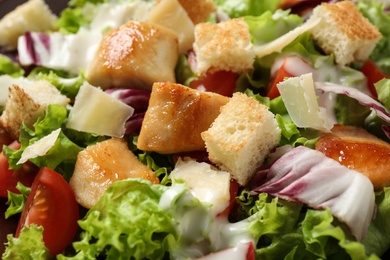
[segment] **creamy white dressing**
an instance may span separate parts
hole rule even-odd
[[[47,37],[43,37],[41,33],[30,33],[34,48],[34,55],[32,55],[29,45],[31,45],[24,35],[18,38],[18,51],[21,64],[27,66],[36,63],[39,65],[49,68],[68,71],[74,74],[79,74],[80,70],[87,71],[88,66],[92,59],[96,53],[103,36],[108,29],[117,27],[133,19],[140,20],[146,20],[150,8],[150,4],[142,1],[138,1],[130,3],[107,3],[96,5],[86,5],[86,16],[93,13],[95,17],[89,17],[93,21],[86,27],[80,28],[76,34],[69,34],[65,35],[58,32],[47,34]]]
[[[282,65],[287,72],[295,77],[300,76],[311,72],[314,82],[330,82],[347,86],[352,86],[369,95],[369,91],[365,76],[360,71],[352,70],[347,67],[333,64],[329,57],[318,57],[314,65],[312,65],[305,61],[300,57],[292,53],[280,57],[275,61],[271,69],[271,76],[275,75]],[[323,93],[317,90],[316,92],[318,104],[320,107],[325,109],[328,120],[333,123],[337,123],[336,116],[334,110],[337,98],[337,94],[331,93]]]
[[[181,244],[172,254],[173,259],[179,259],[198,258],[205,255],[250,242],[255,243],[254,239],[248,229],[249,223],[244,221],[236,223],[231,223],[227,220],[227,216],[215,217],[208,208],[207,204],[202,207],[193,207],[193,201],[195,198],[184,184],[174,184],[162,194],[159,202],[159,206],[164,209],[173,211],[174,219],[178,220],[177,227],[181,236]]]
[[[239,244],[237,246],[220,251],[216,253],[213,253],[203,257],[196,259],[199,260],[225,260],[229,259],[240,260],[246,260],[247,258],[248,251],[250,250],[249,245],[250,244]]]
[[[201,201],[205,203],[209,203],[211,206],[211,213],[216,215],[224,210],[228,207],[230,199],[230,181],[231,177],[229,172],[214,169],[208,164],[204,162],[200,163],[193,160],[188,160],[184,161],[180,159],[176,164],[175,169],[170,174],[171,179],[174,181],[178,179],[183,179],[188,185],[192,194]]]

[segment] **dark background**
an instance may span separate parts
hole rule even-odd
[[[28,2],[25,0],[0,0],[0,18],[4,16],[7,13],[11,11],[15,8],[15,6],[19,5],[25,2]],[[61,0],[45,0],[45,1],[51,8],[54,13],[59,14],[59,13],[63,8],[67,6],[68,1],[66,0],[65,1]]]

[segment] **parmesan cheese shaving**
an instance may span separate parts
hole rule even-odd
[[[23,152],[17,164],[22,164],[26,162],[30,159],[37,158],[37,157],[45,155],[54,145],[61,131],[61,128],[58,129],[53,131],[48,135],[28,146],[26,148]]]
[[[315,92],[314,83],[312,73],[308,73],[298,77],[292,77],[285,80],[277,85],[279,91],[289,114],[292,120],[298,127],[307,128],[311,128],[326,132],[329,132],[333,125],[332,121],[327,116],[326,109],[319,106]]]
[[[284,35],[278,38],[273,41],[263,45],[253,47],[255,53],[258,58],[261,58],[274,52],[281,52],[284,47],[285,47],[293,41],[302,34],[308,31],[316,26],[320,21],[320,19],[316,19],[314,20],[310,20],[310,22],[307,22]]]

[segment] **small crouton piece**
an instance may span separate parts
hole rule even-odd
[[[19,139],[20,129],[21,128],[23,121],[30,129],[39,117],[43,116],[46,107],[50,104],[57,104],[65,106],[70,102],[69,98],[61,94],[58,89],[47,81],[41,80],[42,81],[37,81],[32,84],[27,84],[22,86],[14,85],[9,88],[8,97],[6,101],[5,109],[0,117],[0,126],[4,128],[13,139]]]
[[[276,121],[273,113],[268,110],[268,107],[259,103],[254,99],[243,94],[236,92],[226,105],[221,108],[221,113],[214,121],[209,129],[201,134],[201,136],[205,142],[206,148],[209,154],[209,159],[223,170],[230,172],[232,176],[241,185],[245,186],[255,173],[271,150],[278,145],[281,137],[281,132]]]
[[[371,24],[368,19],[363,16],[351,1],[342,1],[334,4],[323,3],[315,8],[309,20],[321,18],[320,23],[309,31],[312,36],[323,50],[328,54],[334,54],[336,62],[341,65],[347,65],[354,61],[363,61],[367,59],[382,36],[377,27]]]
[[[222,70],[235,72],[239,73],[247,71],[253,68],[253,64],[255,56],[247,24],[241,18],[237,18],[215,24],[209,23],[200,23],[195,26],[195,37],[194,50],[196,54],[197,62],[197,71],[200,75],[206,72],[210,72],[211,73]]]
[[[27,31],[42,32],[53,29],[56,21],[57,17],[50,9],[44,0],[30,0],[17,7],[12,11],[5,15],[0,21],[0,45],[6,49],[13,50],[17,48],[18,37],[22,35]]]
[[[88,209],[94,206],[109,186],[113,183],[120,180],[131,178],[140,178],[151,181],[153,183],[158,184],[159,180],[153,171],[141,162],[138,159],[129,149],[125,140],[121,138],[112,138],[89,146],[78,154],[74,172],[69,182],[75,193],[76,199],[79,204]]]
[[[194,24],[199,24],[197,23],[205,22],[208,18],[217,8],[215,4],[212,0],[179,0],[180,3],[186,11],[188,15]]]
[[[228,102],[230,98],[211,92],[202,92],[179,84],[169,83],[155,83],[152,90],[148,108],[146,112],[138,139],[137,147],[142,150],[149,151],[153,151],[165,154],[199,150],[205,150],[205,145],[201,137],[201,133],[209,128],[211,124],[218,115],[220,111],[220,107]]]
[[[179,52],[184,54],[188,52],[192,47],[194,40],[194,25],[187,13],[177,0],[158,0],[151,8],[149,14],[148,21],[153,22],[166,27],[170,29],[177,35],[179,43]]]
[[[164,81],[171,82],[175,82],[175,75],[174,71],[178,57],[178,39],[176,34],[171,30],[163,26],[154,23],[135,21],[131,21],[127,23],[109,31],[104,35],[96,54],[87,69],[87,79],[91,85],[102,87],[102,89],[113,88],[136,88],[150,90],[154,82]]]

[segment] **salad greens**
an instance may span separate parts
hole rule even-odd
[[[107,190],[97,204],[90,209],[78,222],[81,235],[75,238],[70,250],[58,255],[56,259],[95,259],[99,257],[110,259],[193,259],[234,246],[235,242],[243,240],[252,242],[255,247],[255,259],[378,259],[390,248],[390,188],[375,192],[376,214],[363,241],[358,242],[352,238],[347,229],[331,213],[329,209],[315,210],[303,204],[281,199],[265,193],[254,194],[241,186],[236,199],[236,208],[228,218],[212,216],[209,211],[210,205],[193,196],[189,188],[179,181],[172,181],[168,175],[174,167],[173,156],[137,150],[137,131],[132,131],[125,138],[130,148],[140,161],[153,170],[160,179],[160,185],[139,179],[129,179],[115,182]],[[313,76],[320,80],[353,87],[364,92],[366,78],[360,70],[360,63],[349,67],[341,67],[335,64],[333,55],[326,55],[319,51],[315,42],[308,33],[303,33],[279,52],[255,59],[254,70],[240,74],[236,84],[236,91],[242,91],[268,107],[274,114],[282,133],[279,147],[293,147],[304,146],[313,148],[321,133],[317,130],[298,128],[289,115],[281,97],[271,99],[266,96],[267,87],[272,77],[273,65],[291,53],[311,63]],[[28,159],[38,167],[48,167],[60,173],[68,181],[72,175],[78,153],[88,146],[110,138],[72,130],[65,127],[70,108],[50,104],[31,129],[24,124],[21,129],[20,139],[21,147],[18,151],[5,146],[2,150],[13,170],[21,167],[18,163],[27,147],[56,130],[61,129],[53,147],[44,155]],[[287,10],[276,9],[283,0],[213,0],[219,11],[232,18],[242,17],[247,24],[254,45],[266,44],[296,28],[304,23],[304,18]],[[47,80],[73,101],[86,78],[82,69],[77,76],[63,71],[38,66],[29,73],[5,55],[0,55],[0,74],[15,77],[25,76],[31,80]],[[338,95],[333,105],[335,109],[333,116],[338,123],[363,127],[380,138],[388,140],[381,129],[383,125],[390,125],[377,116],[369,107],[346,95]],[[378,27],[383,36],[370,57],[384,72],[390,74],[390,14],[385,12],[383,5],[374,0],[360,0],[356,2],[360,11],[374,24]],[[24,228],[18,238],[8,235],[8,243],[2,259],[47,259],[49,252],[42,240],[43,227],[32,225]],[[137,2],[134,0],[71,0],[68,7],[60,14],[55,29],[64,34],[74,34],[84,27],[88,27],[94,16],[94,6],[107,3]],[[175,70],[177,82],[188,86],[193,79],[199,78],[186,55],[181,54]],[[9,192],[9,208],[6,213],[7,217],[21,212],[30,189],[19,184],[20,195]],[[390,110],[390,79],[383,79],[375,84],[379,101]],[[136,112],[142,118],[144,110]]]

